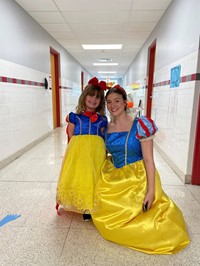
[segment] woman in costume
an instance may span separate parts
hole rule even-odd
[[[126,113],[127,97],[124,89],[118,85],[109,90],[106,95],[107,108],[110,113],[112,118],[105,135],[105,140],[107,151],[112,155],[111,159],[106,159],[102,167],[101,173],[101,177],[98,181],[95,193],[95,200],[97,204],[97,211],[92,216],[93,222],[103,237],[108,240],[139,251],[151,254],[170,254],[175,253],[186,247],[190,242],[188,236],[184,219],[180,210],[170,198],[165,193],[162,189],[159,175],[154,165],[153,152],[153,138],[157,128],[153,120],[147,117],[134,118]]]
[[[106,157],[106,151],[103,136],[105,129],[107,126],[107,119],[105,115],[105,107],[104,90],[106,90],[106,83],[102,81],[99,82],[97,78],[94,78],[90,80],[79,98],[78,105],[76,109],[76,113],[72,112],[67,116],[68,125],[67,130],[69,143],[68,143],[62,164],[57,188],[56,203],[56,208],[59,214],[58,208],[60,204],[65,210],[82,213],[84,221],[88,221],[92,219],[90,213],[95,209],[93,195],[94,189],[100,174],[100,169]]]

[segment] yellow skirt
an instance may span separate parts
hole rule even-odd
[[[66,210],[82,213],[86,210],[91,212],[95,210],[94,203],[94,189],[96,185],[98,179],[100,175],[100,170],[105,159],[106,155],[106,151],[104,141],[101,137],[94,135],[81,135],[77,136],[73,136],[70,141],[67,147],[63,160],[58,183],[57,189],[56,202],[60,205]]]
[[[185,222],[181,212],[172,200],[166,195],[162,189],[158,172],[156,172],[155,197],[152,207],[146,212],[142,211],[143,200],[146,194],[147,186],[146,172],[143,161],[139,161],[135,163],[116,169],[109,160],[106,160],[102,168],[102,172],[96,188],[96,201],[98,208],[96,213],[92,214],[93,222],[103,237],[106,239],[139,251],[151,254],[171,254],[179,251],[188,245],[190,241],[187,234]]]

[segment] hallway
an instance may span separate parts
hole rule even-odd
[[[0,228],[0,266],[16,265],[39,265],[43,266],[52,265],[56,266],[65,265],[73,266],[78,265],[118,266],[141,265],[155,266],[174,265],[200,265],[200,258],[199,254],[200,246],[200,186],[184,185],[183,183],[155,150],[155,162],[161,176],[163,187],[166,193],[175,201],[182,211],[186,221],[191,242],[189,246],[178,254],[172,255],[147,255],[118,245],[107,241],[102,238],[91,222],[82,222],[82,216],[77,214],[67,213],[61,210],[61,216],[57,215],[55,209],[55,198],[57,182],[58,177],[63,154],[67,143],[65,132],[65,128],[57,128],[53,134],[11,163],[0,170],[0,220],[10,214],[22,215],[14,220],[4,224]]]

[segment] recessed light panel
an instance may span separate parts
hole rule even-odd
[[[83,49],[88,50],[101,50],[116,49],[122,49],[122,44],[115,44],[99,45],[88,45],[84,44],[82,45]]]
[[[112,58],[99,58],[98,61],[104,63],[102,62],[106,63],[107,62],[111,62],[112,60]]]
[[[115,74],[117,72],[113,71],[98,71],[98,73],[105,74]]]
[[[119,64],[117,63],[93,63],[94,66],[116,66]]]

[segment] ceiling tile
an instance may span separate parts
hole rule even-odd
[[[62,12],[63,15],[68,23],[87,23],[91,20],[92,24],[99,23],[124,23],[129,21],[129,15],[130,11],[101,11],[95,11],[93,12],[88,11],[84,12]]]
[[[117,68],[117,76],[122,78],[125,73],[150,34],[172,0],[83,0],[36,0],[32,1],[28,0],[16,0],[17,3],[38,23],[74,57],[88,72],[97,76],[99,67],[93,66],[92,62],[98,62],[98,58],[112,58],[112,62],[120,63]],[[82,48],[81,44],[122,44],[122,50],[95,50],[89,51]]]
[[[165,10],[167,8],[171,1],[167,0],[134,0],[133,3],[132,10]]]
[[[118,11],[125,10],[130,10],[132,2],[132,0],[107,0],[103,0],[99,1],[93,0],[54,0],[60,11],[97,11],[95,10],[102,11],[107,11],[120,10]]]
[[[160,19],[164,12],[164,10],[156,10],[144,11],[140,11],[136,10],[138,11],[131,11],[130,13],[129,22],[149,22],[153,23],[151,22],[157,23],[159,19]]]
[[[39,23],[45,24],[46,23],[52,24],[55,23],[66,23],[66,22],[61,13],[59,12],[30,12],[29,14]]]
[[[71,32],[71,30],[67,24],[45,24],[41,23],[42,27],[44,27],[47,31],[51,31],[54,32],[52,31],[61,32]]]
[[[16,2],[21,6],[27,11],[58,11],[58,10],[53,0],[36,0],[32,1],[28,0],[15,0],[15,2]]]

